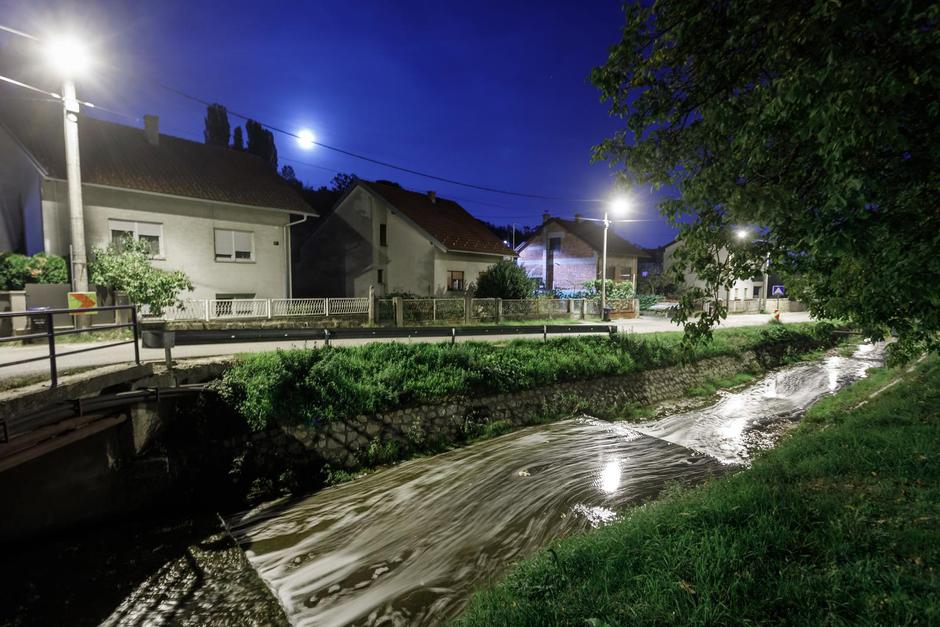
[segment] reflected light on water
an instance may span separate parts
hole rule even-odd
[[[620,485],[622,472],[621,467],[621,459],[615,458],[606,463],[598,476],[597,485],[604,493],[611,494],[616,492]]]

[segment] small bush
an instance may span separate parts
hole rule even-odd
[[[59,284],[68,282],[68,270],[66,260],[60,256],[43,253],[38,253],[32,257],[20,254],[10,253],[2,253],[0,257],[0,290],[23,290],[26,284],[40,283],[49,284]]]
[[[524,268],[511,261],[505,260],[496,263],[479,274],[474,297],[482,298],[523,299],[532,297],[537,287],[537,281],[530,278]]]

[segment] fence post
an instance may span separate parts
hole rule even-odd
[[[139,344],[140,337],[139,336],[139,331],[137,311],[136,305],[131,305],[132,328],[134,339],[134,345],[135,361],[136,365],[140,365]]]
[[[368,299],[369,297],[368,308],[368,323],[371,325],[376,323],[375,316],[375,289],[373,285],[370,285],[369,288]]]
[[[470,296],[465,294],[464,299],[464,320],[465,324],[469,324],[471,319],[471,306],[472,302]],[[779,305],[779,299],[778,302]]]
[[[325,314],[324,314],[327,318],[330,314],[330,308],[329,306],[330,300],[329,298],[325,298],[324,309]]]
[[[547,343],[547,325],[543,325],[543,341],[546,341]]]
[[[50,375],[51,387],[57,387],[57,369],[55,345],[54,326],[53,314],[49,313],[45,313],[47,330],[48,346],[50,365]]]
[[[271,298],[266,300],[267,312],[267,318],[270,320],[272,317],[272,302]]]
[[[205,321],[209,321],[210,319],[210,312],[209,299],[204,299],[204,317]]]
[[[438,299],[432,298],[432,322],[436,322],[436,300]]]
[[[496,323],[499,324],[502,320],[503,313],[502,302],[502,298],[496,298]]]
[[[586,305],[587,299],[582,297],[581,302],[581,318],[582,320],[586,319]]]
[[[402,297],[397,296],[393,298],[393,302],[395,313],[396,326],[400,327],[404,326]]]

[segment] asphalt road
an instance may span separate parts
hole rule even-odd
[[[323,341],[290,341],[253,342],[222,344],[184,345],[172,349],[173,360],[269,351],[281,348],[319,347]],[[49,355],[45,344],[0,348],[0,380],[33,376],[48,372],[48,362],[44,360],[3,368],[4,363]],[[133,346],[127,345],[111,347],[58,358],[58,367],[60,374],[76,368],[88,368],[133,362]],[[646,317],[634,320],[617,321],[620,332],[649,333],[680,330],[678,326],[661,317]],[[738,314],[731,316],[722,324],[722,328],[756,326],[766,324],[770,317],[765,314]],[[450,341],[450,338],[433,338],[405,339],[367,339],[333,340],[332,345],[359,345],[377,341],[386,342],[421,342]],[[499,341],[528,338],[541,338],[541,334],[533,335],[496,335],[476,337],[460,337],[457,341]],[[154,349],[140,348],[141,361],[164,361],[164,349]],[[786,313],[781,315],[784,322],[805,322],[810,320],[809,313]],[[63,352],[92,347],[93,343],[61,344],[59,348]]]

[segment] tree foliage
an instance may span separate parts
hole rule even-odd
[[[506,260],[501,260],[480,273],[477,280],[475,295],[478,298],[522,299],[531,297],[534,293],[537,286],[537,281],[529,277],[525,269],[512,261]]]
[[[247,152],[258,156],[273,169],[277,171],[278,159],[277,151],[273,134],[270,130],[265,129],[260,123],[254,120],[248,120],[245,126],[247,137]]]
[[[205,126],[204,131],[205,144],[226,147],[228,146],[231,133],[227,110],[225,106],[215,102],[207,107],[207,112],[204,122]]]
[[[165,308],[180,304],[180,294],[185,291],[193,291],[193,286],[187,275],[181,271],[167,271],[153,267],[151,262],[152,252],[148,242],[126,237],[119,246],[110,245],[105,248],[97,248],[93,250],[94,260],[89,267],[92,283],[125,293],[131,302],[140,305],[147,305],[152,315],[161,315]]]
[[[233,132],[232,148],[241,151],[245,149],[245,145],[244,140],[243,131],[241,126],[236,126]]]
[[[357,178],[354,173],[348,173],[338,172],[331,180],[329,186],[329,190],[338,194],[342,195],[356,182]]]
[[[757,275],[768,253],[772,271],[783,276],[792,294],[806,302],[814,316],[849,319],[877,338],[894,331],[908,347],[925,341],[936,345],[940,319],[940,254],[940,99],[940,5],[932,1],[898,0],[893,2],[806,0],[772,2],[753,0],[661,0],[625,6],[626,22],[621,41],[611,49],[607,62],[593,71],[592,79],[615,115],[625,120],[625,128],[596,147],[595,158],[608,160],[640,183],[676,186],[682,197],[662,204],[664,214],[681,227],[682,252],[677,254],[677,270],[691,269],[706,281],[708,290],[686,294],[676,317],[695,335],[705,333],[726,313],[721,304],[695,318],[693,301],[704,296],[715,301],[719,286],[730,286],[735,278]],[[729,237],[734,225],[750,225],[755,236],[748,244]]]
[[[66,260],[60,256],[41,253],[31,256],[14,253],[5,253],[0,256],[0,290],[23,290],[26,284],[36,283],[53,284],[68,283],[68,270]]]

